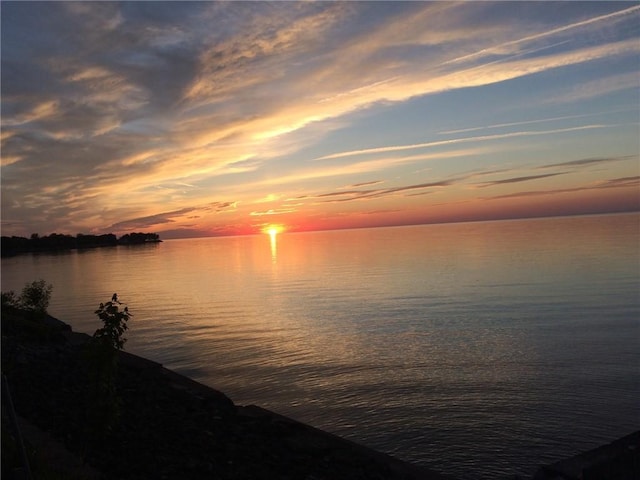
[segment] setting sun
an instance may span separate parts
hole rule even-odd
[[[272,236],[274,236],[285,231],[285,230],[284,226],[280,225],[269,224],[262,228],[261,232]]]

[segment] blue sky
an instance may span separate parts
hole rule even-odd
[[[253,233],[275,223],[290,231],[640,210],[639,120],[640,8],[636,2],[93,2],[8,2],[2,2],[2,235],[153,231],[169,237]]]

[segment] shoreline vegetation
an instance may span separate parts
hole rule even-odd
[[[32,234],[30,238],[14,236],[1,236],[1,257],[11,256],[26,253],[51,252],[65,251],[75,249],[84,249],[104,247],[111,247],[121,245],[138,245],[162,242],[158,234],[154,233],[132,232],[119,237],[113,234],[92,235],[78,234],[75,237],[71,235],[54,233],[44,236],[37,234]]]

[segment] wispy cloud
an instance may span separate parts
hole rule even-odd
[[[504,55],[519,51],[522,45],[560,34],[565,34],[574,30],[591,27],[603,23],[614,24],[628,16],[640,11],[640,6],[633,6],[626,9],[603,15],[597,16],[549,30],[502,43],[473,53],[450,60],[445,63],[457,63],[491,55]]]
[[[478,186],[482,187],[488,187],[492,186],[508,184],[525,182],[547,178],[556,176],[560,175],[564,175],[568,172],[557,172],[559,173],[554,173],[538,175],[533,175],[514,177],[507,178],[483,183]]]
[[[479,126],[460,129],[443,131],[438,133],[445,135],[470,132],[473,131],[497,129],[508,127],[537,124],[547,124],[567,120],[577,119],[596,116],[601,116],[608,113],[616,113],[634,111],[629,109],[622,110],[615,110],[607,112],[602,112],[574,115],[569,115],[546,118],[536,119],[514,122]]]
[[[197,209],[192,207],[169,212],[165,212],[148,216],[130,219],[112,224],[108,228],[109,230],[124,231],[134,229],[143,229],[167,223],[173,223],[175,217],[181,217],[196,210]]]
[[[564,91],[545,100],[548,104],[578,102],[606,95],[624,90],[632,89],[637,92],[640,87],[640,71],[638,69],[627,73],[615,74],[594,80],[584,81],[578,84],[565,88]]]
[[[357,187],[370,186],[382,183],[384,182],[380,180],[374,180],[376,181],[363,182],[351,185],[350,187]]]
[[[338,191],[317,194],[317,195],[305,197],[307,199],[311,199],[319,201],[322,203],[337,203],[348,202],[356,200],[376,199],[391,195],[404,194],[418,190],[425,190],[450,186],[459,182],[463,179],[449,179],[418,184],[413,184],[381,189],[373,189]]]
[[[199,218],[199,214],[210,212],[220,212],[230,208],[235,208],[236,202],[215,202],[206,206],[189,207],[142,217],[134,218],[112,224],[106,229],[120,232],[125,231],[152,228],[156,228],[164,224],[174,223],[178,220],[186,218],[191,219]]]
[[[579,192],[595,190],[636,187],[640,186],[640,176],[632,176],[630,177],[624,177],[605,180],[582,186],[568,188],[527,191],[523,191],[507,194],[497,195],[483,198],[486,200],[491,200],[542,196]]]
[[[294,212],[297,210],[293,208],[280,208],[278,209],[271,209],[264,211],[254,211],[250,212],[249,216],[263,216],[280,215]]]
[[[390,152],[446,146],[461,143],[490,141],[511,138],[522,137],[557,134],[584,130],[608,128],[614,127],[611,125],[603,125],[593,124],[564,128],[560,128],[553,130],[536,130],[513,132],[499,134],[479,136],[436,141],[414,144],[377,147],[336,153],[317,158],[317,160],[325,160],[376,153]]]
[[[600,164],[607,164],[607,163],[624,161],[633,160],[635,157],[627,156],[622,157],[613,157],[591,158],[587,158],[543,165],[537,168],[545,169],[543,168],[568,167],[580,167],[593,165]]]

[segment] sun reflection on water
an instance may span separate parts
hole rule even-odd
[[[262,232],[270,236],[270,246],[272,262],[276,263],[277,259],[277,235],[285,230],[282,225],[275,225],[271,224],[266,226],[262,229]]]
[[[277,259],[277,231],[273,230],[269,230],[270,240],[270,246],[272,262],[276,263]]]

